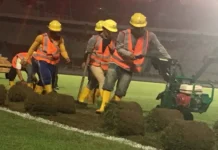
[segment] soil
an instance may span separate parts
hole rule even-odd
[[[51,93],[44,95],[39,95],[35,93],[32,90],[32,93],[28,95],[27,96],[24,102],[25,110],[32,114],[43,115],[56,115],[57,113],[57,94],[55,93]]]
[[[182,139],[180,143],[184,144],[183,141],[187,142],[190,145],[200,145],[201,150],[204,150],[205,144],[209,149],[213,142],[212,138],[214,135],[211,131],[205,124],[198,123],[189,124],[184,121],[182,116],[179,112],[172,110],[164,110],[162,109],[154,110],[148,114],[148,117],[151,113],[158,112],[157,114],[152,116],[161,119],[162,113],[166,113],[167,118],[176,118],[171,122],[165,121],[164,128],[160,128],[165,132],[157,132],[159,131],[151,132],[147,132],[141,133],[144,129],[141,125],[145,123],[143,119],[141,107],[137,103],[131,102],[128,103],[122,102],[121,103],[113,102],[105,108],[105,113],[108,108],[111,111],[110,114],[112,109],[115,113],[118,112],[116,116],[120,119],[118,129],[119,132],[114,132],[105,128],[105,117],[106,113],[100,115],[95,113],[96,109],[89,107],[84,109],[76,106],[76,113],[74,114],[61,113],[60,111],[55,111],[55,115],[51,114],[34,113],[32,114],[46,119],[64,124],[84,130],[88,130],[93,131],[104,133],[111,135],[120,136],[129,139],[147,146],[152,146],[161,149],[165,146],[165,150],[172,150],[172,148],[166,149],[166,144],[171,147],[175,148],[174,145],[169,145],[171,144],[166,142],[170,141],[174,141],[170,143],[174,143],[178,142],[174,139]],[[7,107],[12,110],[22,112],[26,112],[26,105],[22,102],[8,102]],[[49,100],[48,95],[41,96],[37,95],[44,101],[49,101]],[[173,124],[179,117],[182,123]],[[168,140],[165,140],[165,145],[164,143],[163,137],[168,137]],[[73,97],[67,97],[69,101],[73,100]],[[49,97],[53,97],[56,93],[52,93]],[[134,126],[138,121],[139,123],[138,125]],[[33,96],[37,99],[37,98],[36,94]],[[110,121],[106,122],[110,125]],[[170,125],[170,128],[165,126]],[[73,101],[72,106],[75,105]],[[183,132],[182,136],[179,134]],[[128,134],[125,133],[129,130]],[[175,115],[171,115],[172,112]],[[183,139],[184,136],[187,139]],[[65,96],[64,94],[60,96]]]
[[[162,143],[165,150],[211,150],[215,149],[215,136],[213,130],[209,128],[207,124],[206,123],[193,121],[176,120],[172,123],[164,130],[162,135],[161,138]]]
[[[142,108],[141,109],[140,105],[134,102],[117,102],[113,101],[115,102],[110,102],[105,109],[104,118],[104,126],[107,130],[111,130],[112,131],[116,134],[120,136],[137,135],[144,135],[144,120]]]
[[[68,114],[75,114],[76,112],[76,107],[74,98],[71,96],[63,94],[60,94],[56,93],[57,97],[57,106],[58,112],[60,112]]]
[[[19,102],[24,101],[26,97],[29,93],[33,93],[32,89],[23,84],[19,82],[17,82],[16,85],[12,86],[9,90],[8,93],[8,97],[9,101],[14,102]]]
[[[0,85],[0,105],[5,105],[5,101],[7,97],[7,91],[4,85]]]
[[[107,131],[103,128],[104,120],[104,116],[95,113],[96,109],[94,108],[89,107],[85,109],[84,109],[77,107],[76,108],[76,114],[66,114],[58,112],[56,115],[49,115],[37,114],[33,114],[31,115],[36,115],[49,120],[58,122],[64,124],[74,127],[84,130],[88,130],[93,131],[104,133],[111,135],[114,135],[114,133]],[[121,136],[128,139],[129,139],[147,146],[147,145],[159,148],[161,148],[161,144],[157,140],[157,139],[159,135],[158,134],[154,134],[150,133],[143,136],[139,135],[133,136]],[[6,106],[12,110],[22,112],[26,112],[24,105],[24,102],[8,102],[8,106]]]
[[[178,119],[181,120],[183,120],[184,119],[182,113],[181,115],[180,111],[173,109],[158,108],[154,108],[151,112],[149,112],[145,119],[145,128],[146,132],[159,132],[163,130],[172,122],[173,122]]]

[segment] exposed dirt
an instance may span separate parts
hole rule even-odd
[[[146,123],[145,124],[145,128],[146,132],[159,132],[163,130],[172,122],[173,122],[178,119],[183,120],[183,116],[178,110],[170,109],[159,108],[155,108],[150,112],[149,112],[145,119]]]
[[[200,145],[196,148],[201,148],[198,150],[204,150],[205,145],[210,149],[213,142],[214,133],[204,124],[198,123],[199,122],[190,124],[185,122],[181,113],[177,110],[155,109],[148,114],[146,120],[144,120],[142,108],[141,109],[140,105],[134,102],[113,102],[109,103],[105,109],[105,113],[101,115],[95,113],[95,108],[87,107],[89,108],[82,108],[75,106],[73,97],[61,94],[53,93],[46,95],[38,95],[32,91],[28,93],[24,101],[25,102],[12,102],[8,101],[7,106],[12,110],[23,112],[29,112],[33,115],[40,116],[40,117],[81,129],[95,131],[109,134],[110,135],[120,136],[129,139],[147,146],[147,145],[162,149],[165,147],[165,150],[170,150],[175,149],[175,143],[177,143],[177,146],[182,144],[185,145],[189,144],[190,146],[184,149],[191,150],[196,150],[189,147],[196,147],[195,145]],[[154,127],[148,132],[144,131],[144,124]],[[177,119],[178,119],[184,122],[178,123]],[[197,126],[195,129],[195,125]],[[164,132],[162,133],[162,129]]]
[[[106,133],[110,135],[114,135],[114,133],[106,131],[103,127],[104,121],[104,116],[95,113],[96,109],[92,108],[82,109],[78,107],[77,106],[76,113],[77,114],[66,114],[58,112],[55,116],[51,116],[39,114],[33,114],[49,120],[54,121],[71,126],[85,130],[97,131],[98,132]],[[158,134],[154,134],[150,133],[143,136],[139,135],[135,136],[122,136],[125,138],[129,139],[147,146],[147,145],[156,147],[161,148],[161,144],[158,141],[160,140],[157,140],[159,135]],[[9,102],[8,107],[12,110],[22,112],[26,112],[25,108],[24,107],[24,102]]]
[[[28,93],[30,94],[25,98],[24,104],[25,110],[31,113],[32,114],[36,114],[41,115],[39,114],[46,115],[56,115],[57,113],[57,97],[56,93],[50,93],[46,95],[39,95],[37,94],[32,91],[32,93]]]
[[[4,85],[0,85],[0,105],[5,105],[5,101],[7,97],[7,91]]]
[[[176,120],[167,127],[164,131],[161,137],[161,139],[163,146],[165,150],[211,150],[215,149],[215,136],[212,130],[213,129],[210,129],[206,123],[193,121]]]
[[[111,130],[115,132],[115,134],[120,135],[118,136],[137,135],[144,135],[144,120],[142,108],[141,109],[140,105],[134,102],[110,102],[105,109],[104,118],[104,126],[107,130]]]
[[[71,96],[63,94],[56,94],[57,96],[57,106],[58,112],[60,112],[68,114],[75,114],[76,112],[76,107],[74,98]]]
[[[31,93],[29,94],[33,93],[32,89],[23,84],[19,82],[17,82],[16,85],[13,86],[9,89],[8,94],[8,100],[12,102],[19,102],[24,101],[28,94]]]

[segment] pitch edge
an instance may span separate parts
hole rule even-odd
[[[144,150],[157,150],[156,148],[148,146],[144,146],[140,144],[123,138],[119,138],[117,137],[111,136],[101,133],[99,133],[91,131],[87,131],[72,127],[56,122],[44,119],[39,117],[31,116],[30,114],[26,113],[22,113],[15,111],[13,111],[7,108],[1,107],[0,106],[0,110],[6,112],[13,114],[20,117],[25,118],[23,119],[33,120],[37,122],[45,124],[54,126],[60,128],[70,131],[71,131],[95,137],[105,139],[111,141],[117,142],[123,144],[128,145],[134,148],[138,148]]]

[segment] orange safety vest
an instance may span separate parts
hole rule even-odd
[[[112,40],[110,43],[106,48],[104,52],[103,51],[103,41],[102,37],[97,35],[96,37],[96,41],[94,49],[90,57],[90,65],[97,66],[97,67],[101,67],[104,71],[108,70],[108,64],[110,60],[111,55],[110,53],[110,49],[113,49],[115,46],[114,42]]]
[[[136,56],[138,56],[143,55],[143,56],[147,53],[148,47],[148,31],[146,31],[146,36],[143,36],[137,39],[137,42],[134,49],[133,50],[131,35],[131,30],[129,29],[122,31],[124,34],[124,47],[127,51],[128,50]],[[141,72],[143,63],[145,58],[144,57],[136,59],[137,60],[129,61],[127,60],[118,53],[116,49],[115,51],[111,58],[111,62],[115,63],[116,64],[122,68],[126,70],[138,73]]]
[[[47,33],[45,33],[41,35],[43,35],[42,45],[38,48],[37,52],[36,50],[36,55],[33,57],[37,60],[41,60],[53,65],[57,64],[58,62],[59,64],[60,58],[60,47],[54,44],[50,39]]]
[[[19,53],[14,56],[12,60],[12,67],[15,68],[16,68],[16,63],[18,58],[20,58],[22,60],[27,57],[28,53],[26,52],[21,52],[23,53]],[[31,64],[31,59],[30,59],[26,62],[29,64]]]

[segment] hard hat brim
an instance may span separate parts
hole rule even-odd
[[[111,32],[117,32],[118,30],[119,29],[114,29],[106,27],[103,27],[106,29]]]
[[[62,28],[58,29],[53,28],[48,26],[49,30],[52,31],[59,32],[63,29]]]
[[[95,28],[95,31],[103,31],[103,29]]]
[[[145,27],[147,26],[147,22],[146,22],[143,24],[137,24],[133,23],[130,21],[129,23],[133,26],[138,28]]]

